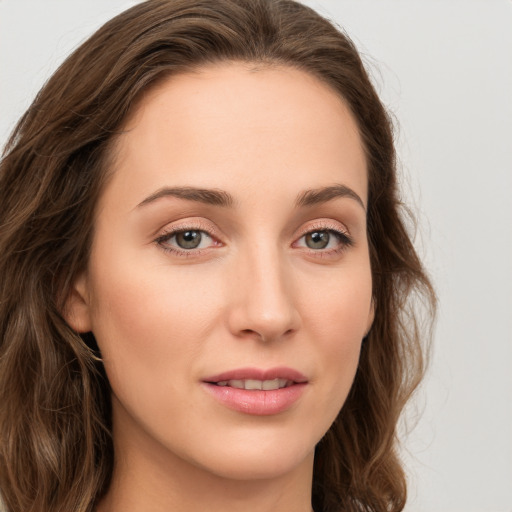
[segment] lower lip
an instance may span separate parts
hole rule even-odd
[[[307,383],[297,383],[287,387],[274,390],[248,390],[235,388],[227,386],[218,386],[214,384],[207,383],[203,383],[206,390],[224,405],[233,410],[244,413],[254,415],[274,415],[285,411],[298,401],[305,389]]]

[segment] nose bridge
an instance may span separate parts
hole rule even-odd
[[[239,335],[249,333],[258,335],[262,340],[269,341],[280,337],[297,329],[300,321],[299,315],[295,305],[292,276],[276,244],[261,241],[252,245],[244,251],[240,252],[236,266],[237,270],[234,276],[233,289],[234,294],[230,316],[231,329]]]

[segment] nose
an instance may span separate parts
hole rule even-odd
[[[286,265],[278,251],[266,248],[257,251],[253,249],[249,254],[241,254],[233,269],[232,279],[229,286],[230,290],[230,306],[228,314],[228,322],[230,331],[239,338],[253,338],[267,342],[279,340],[298,330],[301,322],[301,317],[296,306],[298,299],[290,269]]]

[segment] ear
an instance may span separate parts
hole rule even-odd
[[[72,329],[79,333],[84,333],[92,331],[91,321],[89,292],[86,274],[84,273],[77,278],[66,299],[65,302],[63,314],[64,318]]]

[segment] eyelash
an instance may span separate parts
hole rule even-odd
[[[169,229],[162,234],[154,241],[165,252],[180,256],[187,257],[197,256],[201,255],[204,251],[208,251],[211,247],[203,249],[181,249],[174,246],[170,246],[167,242],[177,234],[189,231],[199,232],[205,234],[210,238],[215,241],[215,234],[203,226],[197,225],[187,225]],[[309,253],[319,257],[326,257],[340,254],[347,249],[355,244],[353,239],[345,232],[328,224],[320,224],[312,226],[305,232],[301,235],[297,241],[312,233],[319,232],[326,232],[338,238],[339,246],[333,249],[326,250],[305,248]]]

